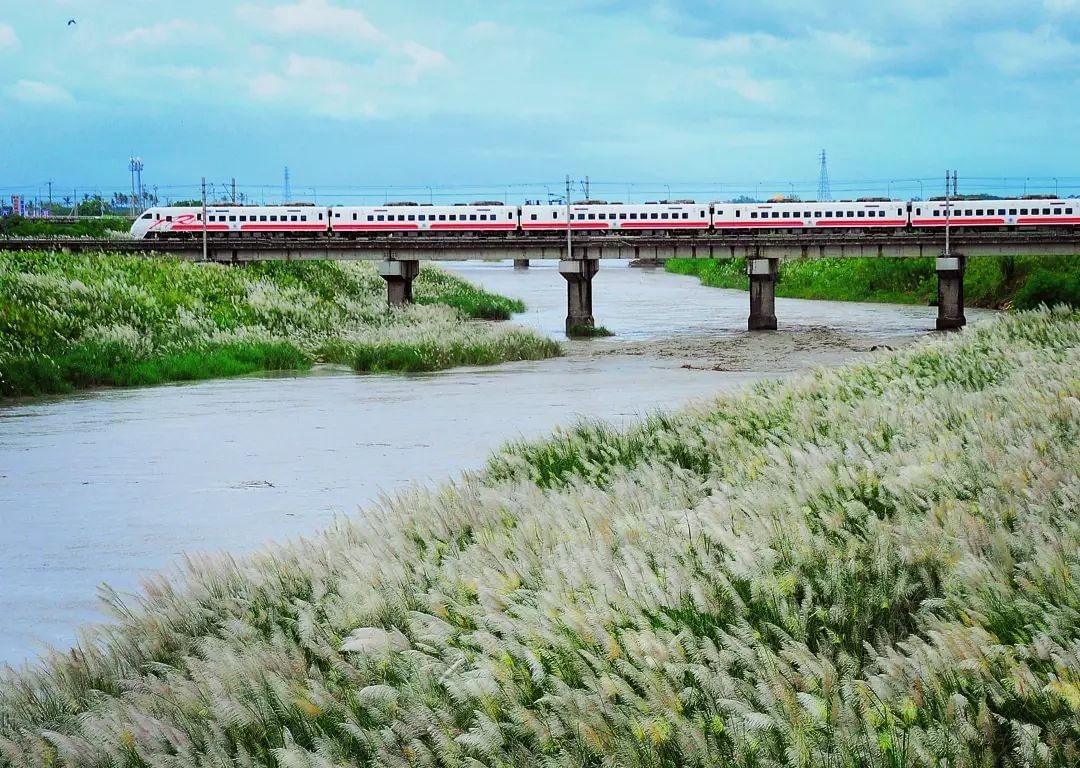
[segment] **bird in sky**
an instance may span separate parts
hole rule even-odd
[[[66,22],[68,26],[76,25],[76,20],[74,19],[70,19]]]

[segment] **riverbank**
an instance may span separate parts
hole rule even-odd
[[[937,281],[934,260],[929,258],[868,258],[864,259],[798,259],[780,261],[776,296],[794,298],[926,305],[937,299]],[[967,260],[965,279],[965,303],[974,307],[1031,309],[1043,304],[1050,306],[1063,303],[1080,308],[1080,257],[974,257]],[[664,265],[668,272],[697,276],[703,284],[713,287],[748,290],[744,259],[671,259]]]
[[[864,363],[767,384],[625,430],[591,424],[500,451],[482,472],[437,490],[407,492],[317,537],[246,559],[199,559],[180,580],[155,579],[141,601],[113,599],[118,622],[0,688],[0,745],[13,765],[152,762],[167,755],[302,765],[328,763],[599,762],[606,757],[623,764],[731,765],[799,764],[1071,763],[1080,731],[1072,657],[1080,635],[1075,501],[1080,461],[1080,316],[1042,312],[1007,316]]]
[[[342,363],[362,372],[439,370],[455,366],[544,358],[559,354],[558,344],[526,329],[476,320],[504,319],[524,308],[522,304],[481,290],[434,267],[424,267],[414,286],[416,305],[387,310],[384,283],[370,263],[264,263],[242,268],[120,255],[72,255],[0,252],[0,396],[43,394],[101,385],[128,386],[221,377],[262,370],[303,370],[315,362]]]

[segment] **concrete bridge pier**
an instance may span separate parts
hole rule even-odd
[[[387,282],[388,290],[388,305],[397,306],[412,303],[412,284],[419,271],[419,260],[394,260],[388,259],[381,262],[379,269],[380,276]]]
[[[515,269],[528,269],[530,265],[530,260],[527,258],[515,258],[513,264]]]
[[[960,328],[967,324],[964,312],[964,290],[963,285],[965,266],[965,256],[958,254],[947,255],[936,258],[936,269],[938,277],[938,315],[936,323],[937,330],[950,330]]]
[[[775,311],[775,288],[778,270],[778,258],[749,258],[747,264],[747,273],[749,277],[750,309],[748,320],[748,330],[777,330],[777,322]]]
[[[592,280],[599,270],[599,259],[562,259],[559,265],[559,272],[567,282],[568,292],[568,313],[566,319],[566,330],[569,335],[576,328],[587,327],[591,328],[595,324],[592,305]]]

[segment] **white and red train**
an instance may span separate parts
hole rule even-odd
[[[776,231],[937,229],[949,223],[956,228],[1080,226],[1080,199],[1029,199],[961,200],[950,202],[947,218],[945,201],[849,201],[829,202],[697,203],[689,200],[638,204],[586,201],[569,206],[570,228],[595,234],[616,231],[624,234]],[[568,206],[548,204],[511,205],[483,201],[467,205],[388,204],[380,206],[209,206],[205,230],[214,237],[255,235],[353,237],[389,235],[463,234],[481,236],[566,231]],[[138,238],[188,238],[203,232],[202,207],[153,207],[144,212],[132,225],[131,234]]]

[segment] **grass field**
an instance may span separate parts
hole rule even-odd
[[[109,597],[117,624],[87,633],[80,646],[0,682],[0,760],[14,766],[270,765],[277,766],[642,766],[1057,767],[1080,765],[1080,314],[1064,310],[1012,314],[864,363],[774,382],[621,430],[587,423],[542,441],[511,445],[494,455],[484,471],[438,489],[407,491],[319,535],[248,558],[198,558],[180,575],[151,579],[140,598]]]
[[[868,258],[864,259],[814,259],[781,261],[776,296],[828,300],[884,302],[926,305],[936,299],[937,279],[933,259]],[[978,307],[1031,309],[1039,305],[1064,303],[1080,308],[1080,257],[975,257],[967,260],[965,279],[965,304]],[[665,264],[669,272],[696,276],[707,286],[748,290],[748,280],[743,259],[713,260],[672,259]]]
[[[125,386],[225,376],[261,370],[299,370],[318,362],[346,363],[359,371],[429,371],[456,366],[548,357],[559,353],[558,344],[531,331],[480,319],[503,319],[524,308],[521,302],[490,294],[433,267],[425,267],[413,284],[417,305],[390,310],[386,305],[386,287],[372,265],[363,263],[264,263],[243,268],[121,255],[70,255],[0,252],[0,396],[41,394],[97,385]]]

